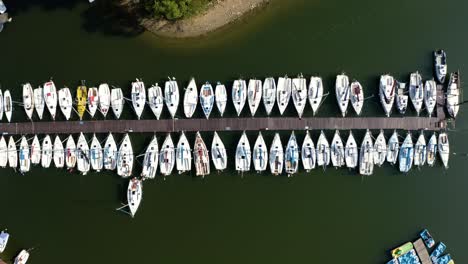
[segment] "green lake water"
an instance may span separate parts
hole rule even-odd
[[[144,199],[135,219],[114,210],[125,200],[127,182],[113,173],[90,173],[84,176],[62,170],[35,167],[24,176],[9,169],[0,169],[0,229],[7,228],[12,236],[6,251],[0,257],[10,262],[22,248],[34,248],[29,263],[365,263],[383,263],[390,258],[389,250],[409,240],[415,240],[421,228],[428,228],[437,241],[442,240],[457,263],[468,263],[466,244],[468,216],[468,179],[464,173],[468,143],[463,138],[468,135],[467,114],[462,105],[455,131],[449,131],[451,147],[450,168],[444,171],[439,161],[435,168],[415,168],[407,175],[400,174],[396,168],[387,164],[375,170],[373,176],[365,178],[345,169],[319,169],[290,178],[252,173],[239,176],[233,169],[233,154],[241,132],[221,132],[222,137],[228,149],[230,169],[220,174],[214,172],[203,180],[188,174],[155,179],[144,183]],[[22,83],[31,82],[35,87],[52,77],[59,88],[66,85],[74,89],[82,78],[90,85],[106,82],[120,86],[129,94],[131,81],[139,76],[148,84],[162,82],[169,76],[176,76],[182,88],[193,75],[200,83],[222,81],[230,87],[234,79],[303,74],[307,77],[318,74],[324,78],[326,89],[332,93],[320,109],[319,116],[339,116],[332,89],[335,75],[343,71],[363,84],[367,97],[377,93],[379,74],[390,73],[400,80],[408,82],[410,72],[419,70],[425,79],[432,78],[432,50],[443,47],[448,53],[449,72],[460,68],[462,81],[468,56],[466,31],[468,2],[459,0],[440,1],[298,0],[274,0],[266,7],[233,24],[205,37],[186,40],[164,39],[149,33],[121,31],[121,26],[129,23],[109,11],[106,3],[99,0],[91,7],[86,1],[32,0],[6,1],[14,21],[6,26],[0,37],[0,81],[2,88],[11,90],[15,100],[20,101]],[[153,134],[131,134],[135,153],[142,153]],[[384,116],[383,111],[375,98],[365,101],[363,116]],[[18,122],[26,121],[24,112],[18,104],[13,119]],[[123,119],[135,118],[127,104]],[[203,133],[206,144],[211,145],[212,133]],[[234,116],[234,107],[229,102],[226,116]],[[282,140],[285,145],[291,132],[282,132]],[[270,144],[274,133],[267,132],[264,139]],[[300,145],[306,132],[296,131]],[[248,132],[249,138],[253,145],[257,132]],[[142,118],[153,118],[148,107]],[[365,131],[355,131],[359,143]],[[291,104],[286,115],[296,116]],[[161,145],[165,135],[156,132]],[[320,131],[311,131],[315,142]],[[138,164],[133,171],[138,175],[142,166]],[[313,115],[308,105],[305,116]],[[188,132],[189,139],[192,143],[195,135]],[[334,131],[327,131],[328,139],[332,137]],[[265,115],[262,105],[258,116]],[[203,116],[199,108],[195,116]]]

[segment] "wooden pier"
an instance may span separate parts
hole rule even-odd
[[[420,237],[419,239],[414,242],[413,241],[414,248],[422,264],[433,264],[431,260],[425,245],[422,239]]]

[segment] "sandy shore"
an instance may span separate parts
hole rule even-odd
[[[142,19],[141,23],[144,28],[158,35],[177,38],[183,38],[200,36],[217,29],[238,19],[243,15],[269,2],[269,0],[217,0],[207,10],[207,11],[194,17],[174,22],[171,22],[166,20]]]

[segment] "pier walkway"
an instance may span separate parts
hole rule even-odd
[[[421,238],[417,240],[413,243],[413,244],[418,256],[419,256],[420,259],[422,264],[433,264],[431,260],[425,245],[422,239]]]

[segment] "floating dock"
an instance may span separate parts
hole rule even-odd
[[[422,239],[420,237],[419,239],[414,242],[413,241],[414,248],[422,264],[433,264],[431,260],[425,245]]]

